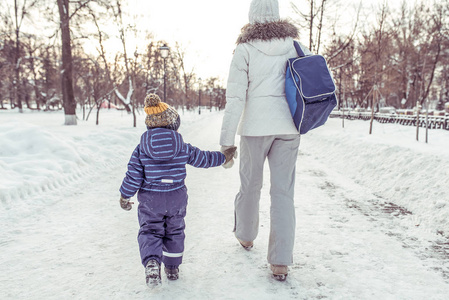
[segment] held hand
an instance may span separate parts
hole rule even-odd
[[[121,208],[127,211],[131,210],[132,208],[132,204],[134,204],[134,202],[130,202],[130,199],[124,198],[121,195],[120,200],[120,204]]]
[[[225,155],[226,159],[225,163],[222,166],[225,168],[230,168],[233,166],[234,162],[233,158],[237,158],[237,150],[236,152],[237,147],[235,146],[222,146],[221,148],[221,152]]]
[[[234,164],[234,160],[232,158],[230,161],[226,163],[226,161],[222,166],[226,169],[227,169],[231,168]]]

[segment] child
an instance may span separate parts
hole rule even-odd
[[[130,159],[127,172],[120,189],[120,204],[123,209],[130,210],[133,203],[128,200],[138,192],[138,217],[140,228],[138,235],[138,240],[142,264],[145,266],[146,282],[149,287],[153,287],[161,283],[160,266],[162,261],[165,266],[165,272],[169,281],[178,279],[178,268],[181,263],[184,249],[184,235],[187,200],[187,189],[184,182],[186,175],[186,164],[201,168],[215,167],[224,164],[224,168],[232,166],[234,156],[236,148],[228,149],[222,152],[216,151],[203,151],[183,141],[182,137],[177,131],[180,125],[180,118],[175,109],[160,100],[156,94],[149,94],[145,99],[145,111],[147,115],[145,121],[148,130],[142,134],[140,143],[135,149]]]

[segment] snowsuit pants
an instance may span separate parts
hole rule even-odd
[[[301,135],[283,135],[252,137],[248,136],[241,136],[240,149],[240,174],[241,186],[235,200],[235,236],[244,241],[252,241],[258,236],[259,222],[259,203],[263,181],[263,171],[265,159],[268,158],[271,179],[270,194],[271,198],[270,217],[270,231],[267,260],[270,264],[283,265],[291,265],[293,261],[293,251],[296,223],[294,201],[295,169]]]
[[[187,189],[185,186],[174,191],[161,192],[147,191],[143,191],[139,192],[138,197],[139,204],[138,209],[138,219],[140,227],[138,234],[138,240],[142,264],[145,266],[150,259],[156,259],[159,263],[163,262],[166,266],[173,267],[181,265],[184,248],[185,232],[184,234],[187,202]]]

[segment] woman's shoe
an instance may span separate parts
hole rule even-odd
[[[273,272],[273,276],[276,280],[281,281],[285,281],[288,274],[288,266],[284,265],[270,265],[271,271]]]
[[[242,247],[246,250],[251,250],[249,249],[253,248],[253,242],[251,241],[244,241],[237,238]]]

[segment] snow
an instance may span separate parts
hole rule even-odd
[[[130,77],[129,79],[129,86],[127,96],[126,98],[123,96],[117,88],[114,89],[115,93],[117,96],[124,104],[129,105],[131,104],[131,97],[134,91],[132,81]]]
[[[269,229],[269,171],[266,165],[260,211],[260,231],[252,251],[244,251],[233,235],[233,201],[239,187],[238,162],[229,170],[220,167],[205,170],[188,167],[187,185],[189,192],[185,254],[178,281],[169,282],[164,278],[161,288],[151,290],[145,285],[136,236],[138,228],[136,206],[129,212],[120,209],[118,190],[126,171],[126,164],[145,127],[143,114],[138,115],[138,128],[132,128],[132,115],[114,110],[100,112],[100,125],[96,126],[93,118],[87,122],[79,120],[77,126],[63,126],[64,116],[62,112],[26,111],[22,114],[9,110],[0,112],[0,227],[0,288],[4,299],[324,299],[446,299],[449,292],[449,242],[443,235],[448,235],[449,199],[448,175],[449,155],[449,132],[442,130],[429,130],[429,144],[424,143],[424,130],[420,131],[420,142],[415,140],[416,128],[398,125],[374,123],[373,134],[369,135],[369,121],[345,121],[343,129],[341,119],[330,119],[326,125],[303,136],[297,164],[296,197],[297,230],[293,264],[286,282],[277,282],[271,278],[266,260]],[[185,141],[206,150],[218,150],[222,112],[202,110],[202,114],[190,113],[181,114],[181,132]]]

